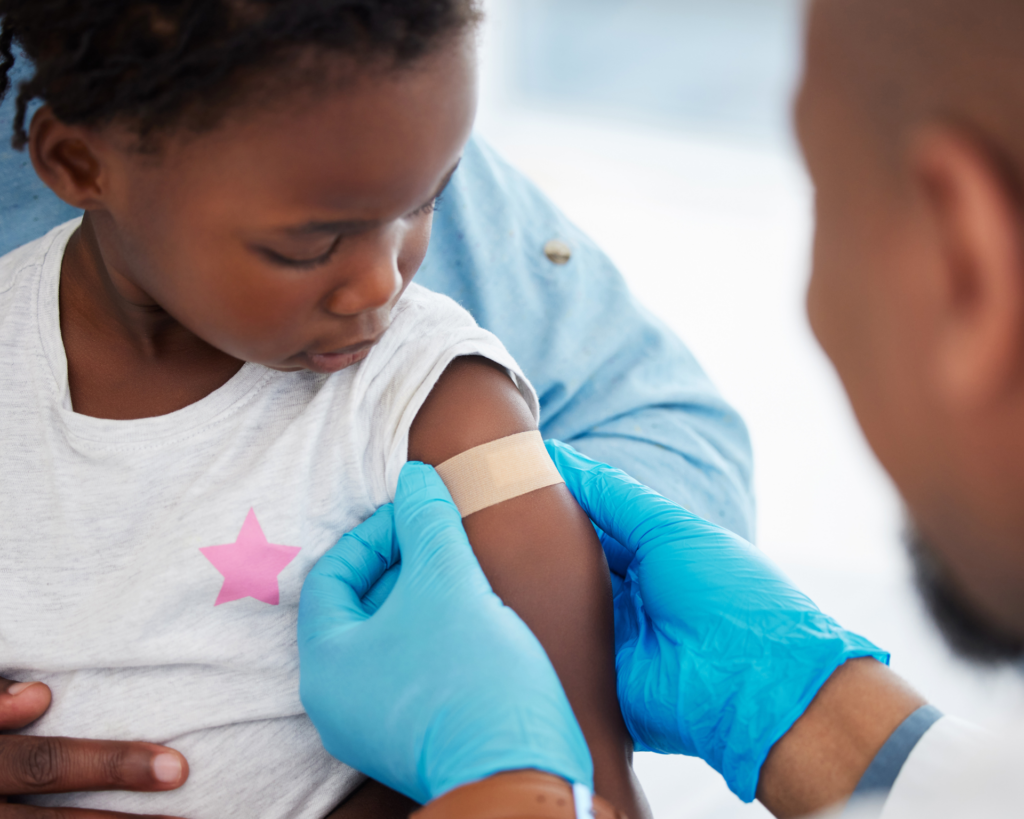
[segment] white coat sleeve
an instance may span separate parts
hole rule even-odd
[[[907,757],[886,797],[868,797],[822,815],[836,819],[971,819],[978,816],[987,819],[1020,819],[1024,814],[1024,801],[1019,783],[1024,781],[1024,729],[1024,725],[1017,723],[1018,730],[1010,730],[1004,735],[996,735],[965,721],[949,716],[940,719],[922,736]]]
[[[921,739],[911,752],[895,781],[881,814],[881,819],[909,819],[913,817],[979,817],[998,819],[1024,816],[1020,785],[1024,778],[1024,744],[1019,735],[999,737],[965,721],[947,716],[938,721]]]

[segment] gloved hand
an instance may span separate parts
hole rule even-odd
[[[618,694],[624,718],[638,749],[699,756],[723,775],[733,792],[748,802],[754,799],[761,767],[772,746],[787,732],[835,670],[847,660],[868,655],[888,663],[888,655],[863,638],[842,629],[790,583],[758,549],[731,532],[698,517],[613,468],[587,458],[562,442],[548,441],[547,448],[573,495],[598,527],[613,576]]]
[[[304,583],[299,610],[300,693],[302,701],[330,754],[416,801],[426,802],[456,787],[504,771],[535,768],[593,788],[593,768],[588,748],[555,672],[543,648],[522,620],[493,593],[475,558],[448,490],[432,468],[411,462],[402,469],[395,500],[343,538],[316,564]]]

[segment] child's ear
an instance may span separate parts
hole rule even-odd
[[[94,148],[94,134],[82,126],[68,125],[57,119],[49,105],[45,105],[34,115],[29,131],[28,148],[35,171],[40,178],[57,196],[70,205],[85,210],[94,209],[100,206],[103,193],[101,185],[102,164]]]
[[[937,334],[932,360],[939,394],[953,412],[970,412],[992,404],[1024,387],[1024,248],[1021,206],[1002,165],[974,137],[947,126],[929,126],[912,140],[910,156],[914,182],[922,196],[941,268],[937,271],[941,284],[935,323]]]

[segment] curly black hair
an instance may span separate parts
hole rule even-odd
[[[17,45],[34,64],[34,76],[19,85],[12,145],[20,149],[27,141],[25,122],[28,103],[37,98],[47,102],[63,123],[98,125],[121,119],[131,125],[143,144],[153,133],[184,124],[199,131],[213,126],[230,103],[241,79],[256,72],[279,76],[311,48],[325,53],[338,52],[360,59],[383,61],[394,68],[406,67],[479,19],[478,0],[0,0],[0,101],[7,93]]]

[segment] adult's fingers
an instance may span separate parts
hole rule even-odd
[[[470,548],[458,511],[445,484],[433,468],[420,462],[408,462],[403,467],[400,474],[394,503],[395,513],[395,526],[402,562],[407,566],[429,558],[434,552],[444,549],[450,543],[465,542],[465,548]]]
[[[51,700],[51,692],[45,684],[37,682],[19,682],[0,678],[0,731],[19,729],[38,719],[49,707]]]
[[[358,622],[370,615],[363,603],[363,598],[398,559],[398,551],[394,544],[394,526],[392,505],[388,504],[375,512],[372,516],[343,537],[320,559],[307,576],[302,591],[300,624],[310,617],[328,615]]]
[[[592,521],[629,553],[634,555],[651,536],[668,527],[680,530],[694,523],[704,523],[691,513],[616,468],[593,460],[560,441],[547,440],[546,447],[568,488]],[[617,554],[614,559],[621,561],[623,555]]]
[[[0,739],[0,794],[10,795],[105,790],[162,791],[175,789],[184,783],[188,776],[188,764],[184,757],[174,750],[150,743],[71,739],[67,738],[3,735]]]
[[[612,577],[624,578],[629,567],[635,555],[635,551],[624,546],[614,537],[602,532],[600,539]]]
[[[6,804],[0,804],[0,819],[175,819],[173,817],[150,815],[139,815],[116,812],[69,808],[39,808],[26,805]]]
[[[359,597],[363,596],[398,559],[398,552],[394,542],[394,525],[393,506],[388,504],[378,509],[372,516],[347,534],[319,561],[315,570],[321,574],[329,574],[347,584]]]
[[[396,564],[388,569],[384,574],[365,595],[362,602],[367,613],[372,616],[387,599],[400,575],[401,564]]]
[[[402,467],[395,498],[395,528],[404,571],[414,573],[425,571],[431,580],[450,584],[457,583],[465,588],[466,584],[480,591],[491,589],[473,553],[459,513],[444,482],[433,468],[420,462],[408,462]]]

